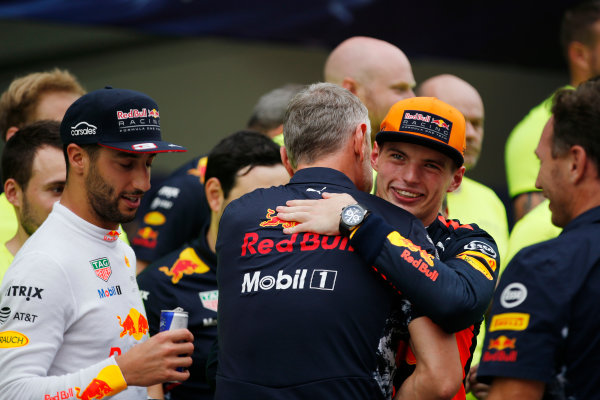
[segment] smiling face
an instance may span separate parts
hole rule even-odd
[[[416,144],[401,142],[385,142],[381,148],[377,142],[374,146],[371,159],[373,168],[377,170],[377,196],[382,198],[410,212],[418,218],[426,227],[436,219],[446,193],[457,189],[461,182],[464,171],[464,167],[457,168],[453,161],[447,156],[433,149]]]
[[[104,148],[99,148],[94,156],[90,157],[89,167],[84,182],[91,214],[95,224],[113,230],[117,224],[130,222],[134,219],[143,195],[150,187],[150,170],[155,154],[151,153],[130,153]]]
[[[555,158],[552,154],[553,120],[552,116],[544,128],[537,148],[535,152],[540,161],[540,167],[536,181],[536,187],[543,190],[543,195],[549,199],[549,207],[552,214],[552,223],[559,227],[563,227],[572,219],[571,206],[571,190],[565,190],[568,180],[566,174],[569,171],[568,158],[557,155]]]

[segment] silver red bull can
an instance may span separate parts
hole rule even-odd
[[[161,310],[159,332],[180,329],[187,329],[188,325],[188,312],[184,311],[182,307],[178,307],[173,310]],[[184,371],[184,368],[176,368],[177,371],[182,372]],[[170,381],[173,383],[179,383],[181,382],[175,381]]]
[[[187,329],[188,325],[188,312],[184,311],[181,307],[178,307],[173,310],[161,310],[159,332],[178,329]]]

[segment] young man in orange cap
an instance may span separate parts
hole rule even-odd
[[[421,305],[424,295],[436,299],[436,308],[414,310],[410,324],[421,316],[427,316],[447,329],[455,332],[465,378],[483,314],[492,297],[499,260],[497,247],[493,239],[475,224],[465,225],[455,220],[447,220],[439,213],[445,194],[454,190],[460,185],[464,173],[465,121],[461,113],[453,107],[435,98],[418,97],[400,101],[391,108],[381,125],[371,157],[371,163],[378,172],[377,195],[415,215],[425,226],[436,247],[438,257],[428,266],[409,256],[412,243],[399,235],[385,221],[385,216],[366,212],[351,196],[344,194],[324,194],[325,200],[291,201],[284,207],[277,207],[279,219],[300,222],[296,226],[286,229],[286,234],[307,231],[332,235],[347,232],[352,247],[413,303]],[[398,392],[395,399],[414,398],[429,382],[426,376],[419,376],[418,358],[413,353],[407,336],[400,348],[401,354],[395,381]],[[466,305],[477,311],[473,313],[448,313],[449,308],[458,309]],[[465,398],[465,390],[462,386],[454,398]],[[415,279],[415,270],[421,271],[421,279]],[[439,317],[442,313],[453,316],[449,319]],[[354,209],[354,220],[348,219]]]

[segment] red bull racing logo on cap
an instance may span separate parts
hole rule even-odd
[[[410,110],[406,110],[403,115],[399,129],[401,131],[413,132],[419,134],[428,136],[448,144],[452,127],[452,122],[437,115],[422,111]]]
[[[128,112],[118,111],[117,112],[117,118],[120,120],[134,118],[139,118],[146,117],[148,116],[148,112],[146,108],[141,109],[143,110],[134,109],[130,109]],[[157,110],[152,110],[155,111]]]
[[[119,316],[117,316],[120,325],[123,330],[120,334],[121,338],[127,335],[132,336],[137,340],[141,339],[148,333],[149,327],[148,322],[144,315],[137,310],[133,308],[131,308],[128,315],[123,319]]]
[[[158,269],[170,278],[173,284],[177,284],[182,279],[184,275],[201,274],[208,272],[209,268],[197,255],[195,251],[191,248],[185,248],[179,255],[179,256],[175,262],[171,267],[163,266]]]
[[[159,112],[155,109],[149,110],[145,107],[140,110],[136,109],[131,109],[128,111],[117,111],[116,116],[118,121],[119,133],[126,133],[138,131],[160,131],[159,118]]]
[[[259,225],[262,227],[276,227],[280,225],[284,228],[291,228],[297,225],[298,223],[294,221],[286,221],[282,220],[277,216],[273,214],[277,213],[272,209],[268,209],[266,216],[267,220],[260,223]]]
[[[98,374],[87,386],[82,392],[79,387],[75,387],[77,399],[86,400],[90,400],[95,399],[99,400],[105,397],[113,395],[126,388],[126,385],[123,379],[119,367],[115,365],[110,365],[103,368]]]
[[[108,258],[104,257],[93,260],[89,261],[95,273],[98,277],[106,282],[110,277],[112,273],[111,266]]]

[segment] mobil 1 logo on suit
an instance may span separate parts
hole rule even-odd
[[[254,293],[262,291],[275,290],[323,290],[334,291],[337,277],[337,271],[324,269],[296,269],[287,273],[280,269],[276,275],[262,274],[262,271],[249,272],[244,274],[242,282],[241,293]]]

